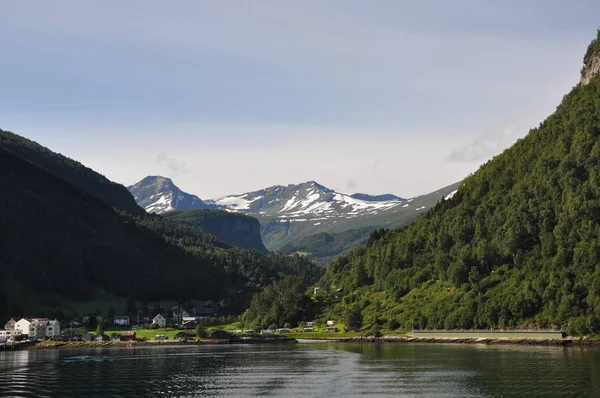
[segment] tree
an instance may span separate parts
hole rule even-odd
[[[99,323],[96,328],[96,335],[98,336],[102,336],[104,335],[104,331],[103,324],[101,323]]]
[[[358,331],[362,326],[363,319],[362,314],[361,308],[355,304],[347,309],[344,315],[344,323],[347,329],[353,331]]]
[[[198,324],[195,329],[195,333],[198,338],[202,338],[206,336],[206,331],[203,325],[199,324]]]

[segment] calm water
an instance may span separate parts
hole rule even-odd
[[[162,396],[166,397],[251,396],[299,397],[366,396],[437,397],[514,397],[549,396],[600,397],[600,349],[468,345],[386,344],[351,344],[316,343],[308,344],[120,348],[116,349],[89,349],[0,352],[0,397],[107,397],[114,396],[139,397]]]

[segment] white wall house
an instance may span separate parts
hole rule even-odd
[[[160,314],[157,314],[153,319],[153,324],[157,324],[160,328],[165,328],[166,326],[166,321],[165,317]]]
[[[46,337],[51,337],[59,335],[61,331],[61,327],[59,321],[55,319],[56,320],[51,320],[47,322],[46,329]]]
[[[15,338],[22,335],[20,331],[18,330],[0,330],[0,338],[5,338],[9,340],[7,341],[11,341],[15,340]]]
[[[116,325],[120,325],[125,326],[130,325],[130,317],[128,316],[115,316],[114,319],[114,324]]]

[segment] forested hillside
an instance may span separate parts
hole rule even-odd
[[[157,216],[143,216],[135,218],[114,211],[112,207],[35,164],[21,158],[14,153],[0,147],[0,236],[0,316],[9,316],[16,306],[38,313],[53,309],[65,309],[62,302],[66,299],[73,301],[92,300],[98,288],[118,297],[149,301],[172,300],[182,302],[194,299],[233,298],[233,310],[241,311],[248,298],[246,294],[261,290],[265,286],[286,275],[297,275],[315,283],[323,274],[317,266],[297,256],[263,255],[253,250],[232,248],[220,242],[213,236],[195,229],[176,224]]]
[[[220,210],[188,210],[183,211],[167,213],[163,216],[172,222],[198,229],[215,236],[221,241],[229,245],[256,250],[262,253],[268,252],[261,239],[260,230],[260,225],[257,219],[240,213],[232,213]]]
[[[66,181],[111,206],[132,215],[139,215],[146,214],[144,210],[138,206],[133,197],[125,187],[109,180],[100,174],[76,161],[48,149],[35,142],[10,132],[0,129],[0,147],[5,149],[15,154],[19,157],[33,163]]]
[[[586,84],[577,85],[562,101],[556,112],[513,146],[481,167],[475,174],[466,179],[452,199],[442,201],[434,208],[400,231],[374,234],[367,245],[331,262],[321,284],[325,291],[342,288],[345,294],[342,300],[334,300],[327,310],[331,316],[359,312],[365,326],[376,322],[409,328],[466,328],[513,327],[525,325],[544,327],[569,327],[580,332],[597,331],[600,311],[600,78],[596,75]],[[600,31],[586,56],[586,65],[592,57],[599,58]]]

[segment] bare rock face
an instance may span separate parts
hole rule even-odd
[[[593,77],[600,75],[600,29],[598,32],[597,38],[591,42],[584,58],[584,65],[581,72],[581,79],[580,83],[583,85],[588,84]]]

